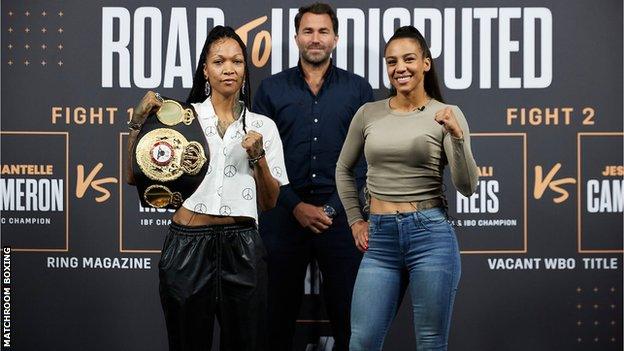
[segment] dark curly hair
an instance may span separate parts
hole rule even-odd
[[[210,96],[205,94],[205,89],[206,79],[203,72],[203,68],[209,51],[212,44],[219,40],[226,38],[234,39],[239,45],[243,53],[245,73],[244,74],[244,84],[241,90],[240,100],[244,102],[242,118],[243,129],[246,134],[246,125],[245,120],[247,107],[251,107],[251,97],[248,61],[246,47],[242,40],[230,26],[218,26],[213,28],[208,34],[201,53],[195,74],[193,78],[193,85],[186,101],[188,104],[202,102]]]

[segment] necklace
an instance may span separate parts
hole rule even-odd
[[[416,111],[416,113],[423,112],[426,108],[431,102],[433,99],[429,97],[428,98],[427,102],[423,105],[419,107],[415,107],[409,111],[407,112],[412,112]],[[392,102],[392,99],[395,99],[393,98],[389,101]],[[391,106],[390,106],[391,108],[393,107]]]
[[[433,99],[432,98],[428,98],[428,100],[425,104],[420,107],[417,107],[412,110],[412,111],[416,111],[421,112],[425,110],[425,109],[430,103]]]
[[[225,134],[225,133],[230,125],[239,119],[242,109],[242,103],[239,102],[235,103],[235,104],[233,108],[233,113],[234,119],[232,120],[226,120],[222,119],[217,116],[218,123],[217,124],[217,130],[222,139]]]
[[[219,135],[223,138],[224,135],[229,126],[235,121],[233,120],[224,120],[218,119],[217,128]]]

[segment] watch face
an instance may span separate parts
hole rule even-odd
[[[326,206],[323,206],[323,210],[328,217],[333,218],[336,214],[336,212],[334,208],[328,205],[324,205]]]

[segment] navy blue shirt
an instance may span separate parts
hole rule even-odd
[[[253,111],[266,116],[275,121],[283,143],[286,167],[290,184],[280,188],[278,204],[292,211],[304,194],[331,194],[326,204],[330,205],[339,213],[344,210],[336,189],[335,180],[336,164],[352,119],[355,113],[363,103],[373,101],[373,94],[371,86],[364,78],[334,66],[330,64],[325,74],[323,83],[317,95],[313,94],[306,83],[300,65],[281,72],[263,80],[254,96]],[[366,165],[363,155],[354,171],[359,188],[364,184]]]

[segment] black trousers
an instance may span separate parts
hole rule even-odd
[[[269,334],[269,346],[271,351],[292,351],[293,338],[304,291],[304,283],[307,266],[313,258],[317,260],[322,276],[322,291],[334,339],[334,350],[348,350],[350,334],[350,307],[354,283],[362,256],[356,247],[345,214],[341,213],[333,221],[332,227],[320,234],[315,234],[301,226],[291,212],[280,206],[261,214],[259,223],[261,235],[268,252],[269,283],[268,288]],[[323,205],[328,195],[304,196],[303,201],[316,205]]]
[[[179,351],[211,350],[215,315],[221,328],[220,341],[220,349],[230,351],[260,351],[266,349],[266,287],[267,281],[266,260],[266,252],[255,225],[219,225],[196,227],[187,227],[172,223],[163,247],[159,268],[161,301],[166,323],[170,350]]]

